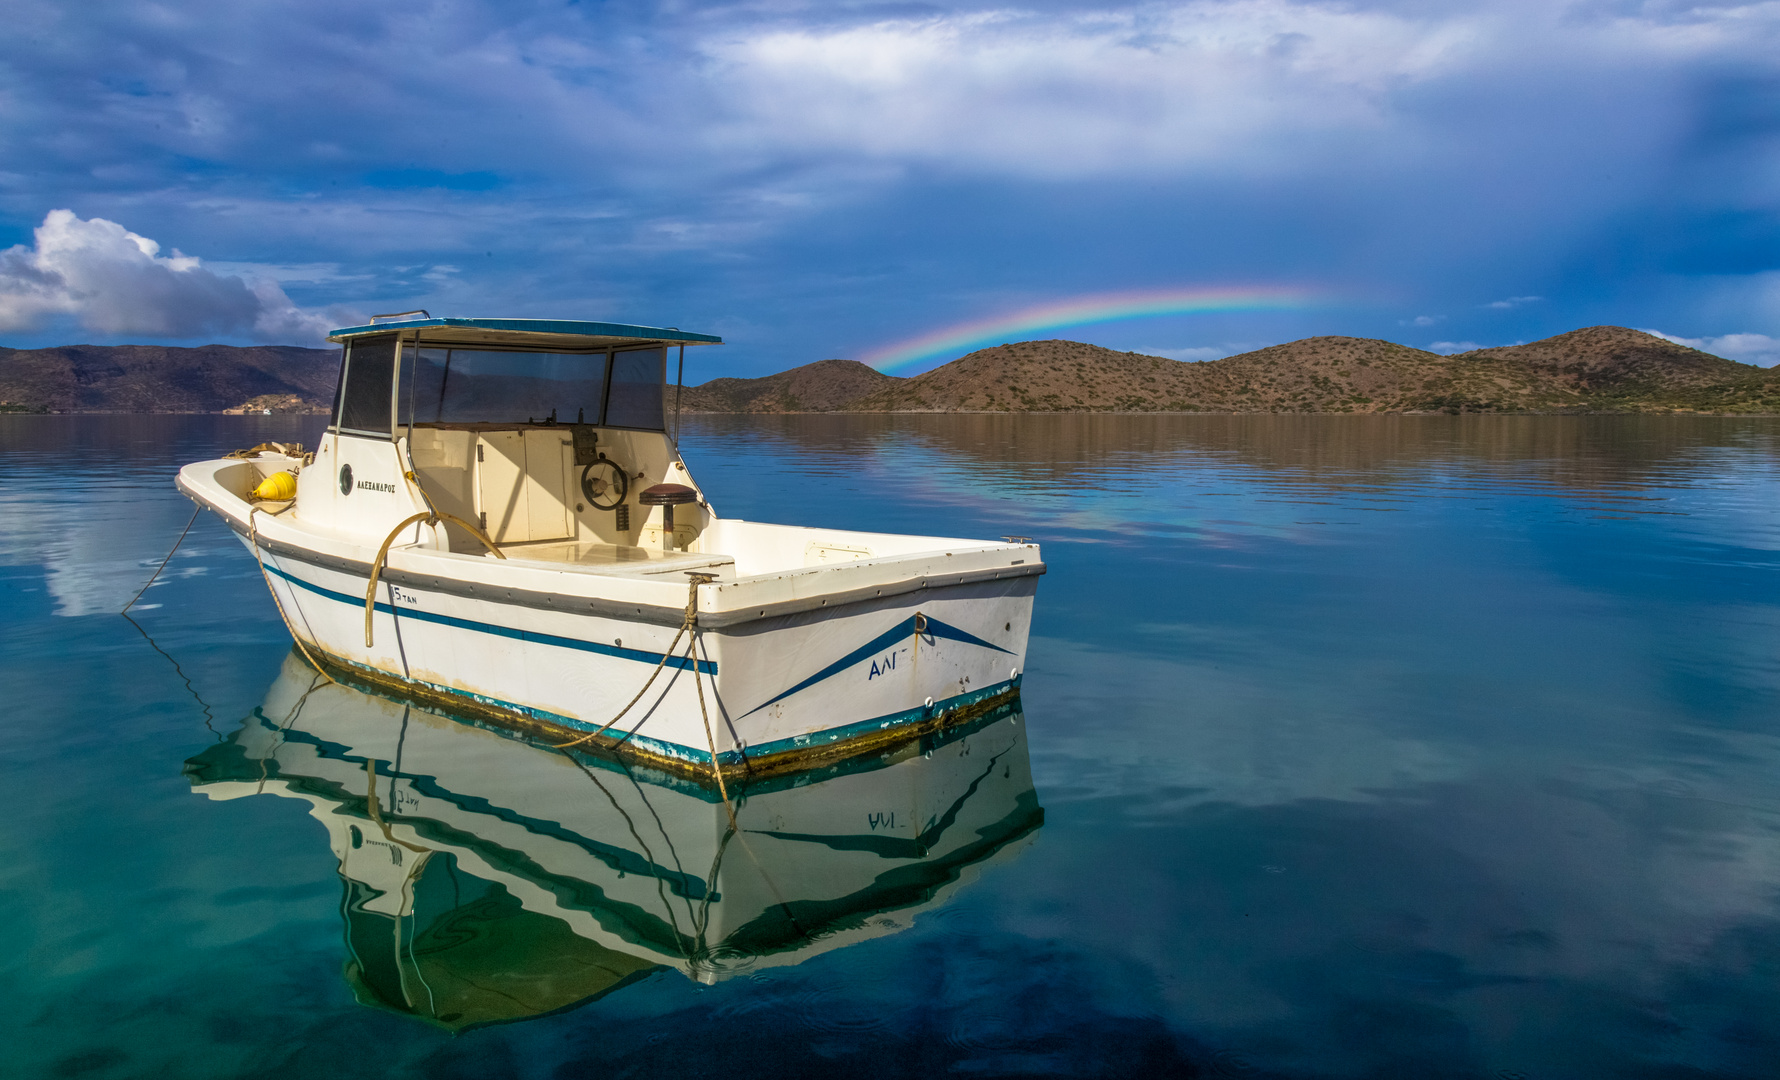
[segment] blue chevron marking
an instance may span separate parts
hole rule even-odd
[[[892,645],[915,633],[915,616],[911,616],[880,635],[797,684],[742,715],[749,715],[829,678],[877,654]],[[927,616],[925,637],[944,638],[980,646],[1011,655],[1011,651],[995,645],[952,625]]]

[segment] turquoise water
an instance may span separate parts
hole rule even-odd
[[[741,806],[752,848],[712,851],[723,810],[670,787],[576,762],[346,689],[307,689],[289,641],[242,546],[204,516],[133,615],[115,615],[164,555],[191,513],[170,473],[182,463],[270,438],[313,438],[311,422],[275,418],[0,417],[0,1072],[19,1076],[813,1076],[1772,1077],[1780,1060],[1780,423],[1762,418],[1220,417],[701,418],[687,424],[686,457],[726,516],[950,535],[1028,535],[1045,544],[1021,708],[916,756],[874,764],[833,784],[757,793]],[[406,813],[432,821],[412,881],[381,895],[367,853],[383,851],[360,779],[374,786],[385,823]],[[870,819],[918,791],[938,820],[918,844],[872,848]],[[863,840],[811,846],[797,816],[858,814]],[[541,836],[568,854],[550,868],[519,858]],[[579,791],[586,799],[551,811],[523,800]],[[627,932],[665,954],[610,948]],[[624,899],[640,876],[661,898]],[[412,889],[405,915],[380,898]]]

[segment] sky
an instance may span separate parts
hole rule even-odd
[[[513,0],[7,1],[0,45],[0,345],[320,343],[328,329],[418,307],[437,315],[578,318],[670,326],[723,335],[726,346],[688,351],[688,379],[761,374],[837,356],[912,375],[985,344],[1052,336],[1197,361],[1321,333],[1376,337],[1443,352],[1526,341],[1597,323],[1643,328],[1747,363],[1780,363],[1780,2],[1288,2],[954,4]]]

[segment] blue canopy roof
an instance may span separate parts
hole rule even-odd
[[[369,334],[420,330],[422,342],[496,343],[505,338],[516,344],[529,341],[541,344],[599,346],[651,343],[684,344],[722,344],[720,337],[667,328],[603,322],[534,319],[428,318],[393,320],[333,330],[327,339],[338,343]]]

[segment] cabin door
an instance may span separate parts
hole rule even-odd
[[[573,535],[574,523],[569,507],[565,447],[573,444],[564,432],[548,430],[481,432],[476,445],[476,508],[484,528],[497,544],[566,539]]]
[[[529,530],[533,540],[567,539],[574,534],[574,520],[570,510],[566,472],[572,457],[572,432],[567,429],[529,430],[524,432],[526,449],[526,500]]]

